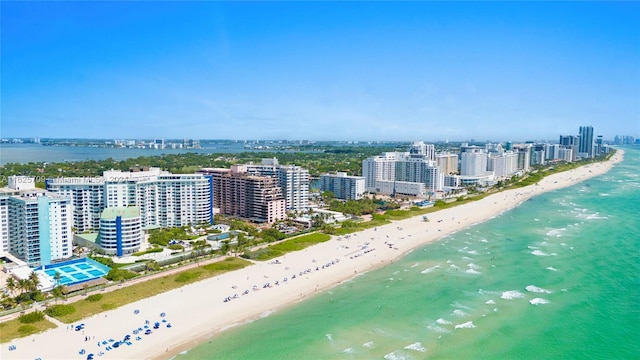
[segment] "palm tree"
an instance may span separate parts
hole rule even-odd
[[[53,288],[52,292],[51,292],[54,297],[56,303],[57,305],[57,302],[58,298],[62,297],[63,293],[62,288],[61,286],[57,286]]]
[[[29,280],[25,279],[19,279],[18,282],[18,288],[20,289],[20,293],[19,295],[25,292],[29,291],[30,287],[31,284]]]
[[[38,285],[40,285],[40,281],[38,276],[35,272],[31,272],[31,274],[29,275],[30,289],[31,291],[35,291],[38,290]]]
[[[55,287],[58,287],[60,283],[61,275],[58,271],[56,271],[54,277],[55,283]]]
[[[8,290],[9,290],[12,296],[13,296],[16,289],[17,289],[18,285],[14,279],[13,277],[9,277],[6,281],[6,286]]]
[[[15,298],[12,297],[5,294],[2,295],[1,304],[2,308],[6,310],[6,309],[10,309],[14,307],[16,305],[16,301]]]

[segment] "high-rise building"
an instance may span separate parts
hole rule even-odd
[[[336,198],[347,200],[357,200],[362,198],[365,191],[365,178],[360,176],[349,176],[343,172],[339,172],[335,174],[323,174],[320,179],[321,187],[321,191],[329,191],[333,193]]]
[[[101,215],[100,222],[100,229],[97,243],[105,253],[111,255],[122,256],[134,253],[139,250],[144,236],[140,214],[140,208],[133,206],[127,207],[114,207],[104,209]]]
[[[36,188],[34,178],[26,177],[10,176],[9,181],[9,187],[0,190],[0,221],[6,220],[2,228],[3,251],[7,251],[26,261],[29,266],[49,265],[54,261],[72,257],[71,200]]]
[[[72,214],[74,231],[80,233],[87,231],[93,231],[98,229],[100,225],[100,214],[105,207],[104,188],[104,178],[100,177],[77,177],[69,178],[59,177],[61,178],[49,179],[45,181],[47,189],[63,197],[71,199],[73,206]]]
[[[245,165],[234,165],[229,169],[201,168],[198,173],[210,175],[213,181],[214,201],[214,206],[220,209],[221,214],[240,217],[259,222],[272,223],[286,218],[286,202],[282,193],[282,188],[278,186],[278,179],[268,176],[258,176],[250,174],[247,170]]]
[[[488,154],[481,150],[474,150],[472,151],[466,151],[461,153],[461,167],[460,174],[463,176],[482,176],[486,175],[487,171]]]
[[[162,171],[158,168],[133,168],[128,172],[113,170],[105,171],[102,177],[92,178],[63,178],[47,179],[46,184],[47,190],[70,198],[74,204],[73,219],[74,227],[80,232],[90,230],[98,230],[102,212],[105,208],[135,206],[140,207],[142,227],[175,227],[205,223],[213,223],[212,190],[212,180],[203,174],[173,174]]]
[[[590,158],[594,156],[593,147],[594,142],[593,127],[591,126],[580,126],[579,131],[579,137],[578,156],[585,158]]]
[[[396,171],[395,168],[397,159],[403,158],[405,153],[397,152],[388,152],[381,155],[370,157],[364,160],[363,159],[362,174],[365,179],[365,190],[371,192],[376,192],[376,182],[381,180],[386,181],[391,181],[395,180],[395,175]]]
[[[564,136],[560,135],[559,144],[565,147],[566,148],[571,148],[572,150],[572,157],[571,161],[575,161],[577,159],[578,153],[579,137],[571,135],[567,136]]]
[[[444,153],[436,155],[436,161],[437,165],[440,169],[441,173],[446,175],[458,173],[458,159],[459,159],[457,154]]]
[[[432,160],[428,160],[424,157],[408,157],[397,160],[395,168],[396,171],[395,180],[406,182],[413,182],[425,184],[426,190],[432,192],[441,191],[443,184],[443,178],[441,174],[440,169],[436,166],[436,162]]]
[[[412,157],[423,158],[429,160],[435,160],[435,148],[433,144],[426,144],[421,141],[416,141],[409,146],[408,153],[409,153],[408,157]]]
[[[246,167],[247,172],[259,176],[268,176],[276,178],[282,190],[286,203],[286,209],[289,211],[297,211],[304,212],[308,210],[309,206],[309,187],[310,179],[308,170],[298,166],[292,165],[280,165],[276,157],[271,159],[262,159],[261,164],[247,164]]]
[[[510,177],[512,175],[517,172],[518,166],[518,155],[512,151],[509,150],[501,154],[493,154],[488,156],[487,163],[487,171],[493,171],[495,177],[500,178]]]

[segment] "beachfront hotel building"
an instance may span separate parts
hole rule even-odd
[[[280,165],[277,158],[262,159],[261,164],[246,164],[246,171],[252,175],[261,176],[267,176],[276,178],[278,186],[282,189],[283,194],[286,204],[286,210],[304,212],[309,209],[309,186],[310,180],[309,171],[299,166],[291,165]]]
[[[395,167],[395,175],[394,179],[397,181],[420,183],[425,185],[426,192],[434,192],[442,190],[444,178],[434,160],[429,160],[425,157],[408,156],[397,159]]]
[[[397,152],[386,152],[381,155],[370,157],[364,160],[362,166],[362,174],[365,179],[365,190],[369,192],[380,192],[380,191],[377,185],[377,181],[391,181],[395,180],[395,171],[396,162],[399,158],[403,157],[405,153]]]
[[[143,227],[176,227],[206,223],[213,223],[212,179],[203,174],[172,174],[157,168],[135,167],[127,171],[111,170],[105,171],[101,177],[66,177],[46,179],[46,189],[71,199],[73,206],[73,224],[77,232],[95,231],[99,229],[102,211],[107,208],[116,207],[139,206]]]
[[[240,217],[259,222],[273,223],[286,218],[286,203],[281,188],[278,184],[278,179],[270,176],[257,176],[247,172],[247,165],[233,165],[231,169],[203,168],[199,170],[199,174],[205,174],[211,177],[213,185],[213,191],[214,207],[219,209],[221,214]]]
[[[490,154],[487,159],[487,170],[492,172],[496,178],[503,178],[510,177],[518,171],[518,155],[511,151],[506,151],[499,154]]]
[[[137,252],[140,248],[144,236],[139,207],[131,206],[129,207],[113,207],[104,209],[101,215],[100,222],[100,228],[97,244],[107,255],[125,256]]]
[[[487,170],[488,154],[483,150],[477,149],[461,152],[461,159],[460,176],[486,176]]]
[[[578,153],[579,137],[577,136],[570,135],[566,136],[560,135],[559,140],[559,145],[563,146],[565,148],[570,148],[572,151],[572,157],[571,161],[575,161],[578,157]]]
[[[72,233],[71,200],[35,187],[35,179],[31,177],[17,176],[10,176],[7,187],[0,190],[0,218],[2,238],[2,252],[8,252],[23,260],[30,266],[48,265],[56,261],[72,257]]]
[[[436,161],[436,165],[439,167],[442,174],[449,175],[458,173],[458,162],[459,158],[457,154],[445,153],[437,154],[435,157]]]
[[[411,144],[406,152],[389,152],[363,160],[362,169],[362,174],[365,179],[365,190],[369,192],[392,195],[398,194],[420,196],[435,192],[442,191],[444,183],[443,169],[437,163],[441,163],[446,167],[446,171],[457,172],[457,155],[451,154],[440,156],[435,153],[434,145],[419,141]],[[424,186],[414,186],[407,183],[418,183]]]
[[[320,178],[320,187],[321,191],[330,191],[336,198],[346,200],[358,200],[363,197],[365,190],[365,178],[361,176],[349,176],[343,172],[338,172],[335,174],[323,174]]]

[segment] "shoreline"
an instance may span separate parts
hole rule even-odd
[[[498,216],[536,195],[570,186],[606,172],[623,159],[624,152],[618,149],[615,155],[606,162],[595,163],[545,177],[538,184],[498,192],[482,199],[429,214],[430,222],[424,222],[421,216],[402,220],[342,237],[332,236],[331,240],[297,252],[290,253],[271,261],[257,264],[182,287],[84,319],[85,329],[79,333],[64,326],[2,344],[0,352],[6,359],[56,359],[87,358],[79,355],[80,348],[97,356],[99,351],[103,351],[103,358],[119,359],[126,358],[167,359],[202,344],[222,331],[255,320],[286,308],[327,289],[332,288],[362,274],[394,262],[417,248],[437,241],[443,237]],[[119,339],[145,324],[148,319],[151,325],[157,321],[163,325],[150,335],[141,335],[141,340],[131,340],[132,345],[104,351],[106,345],[97,346],[98,340]],[[238,297],[227,302],[222,300],[237,293]],[[9,352],[7,348],[9,344],[16,346],[16,350]],[[162,320],[173,325],[168,329]],[[166,313],[166,318],[159,317],[161,313]]]

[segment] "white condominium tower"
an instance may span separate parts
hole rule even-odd
[[[140,215],[143,227],[175,227],[205,223],[213,223],[212,198],[212,181],[210,177],[200,174],[174,174],[155,168],[142,168],[136,167],[127,172],[112,170],[104,172],[103,176],[98,178],[63,178],[47,179],[47,190],[72,198],[74,208],[74,226],[79,232],[98,229],[102,212],[105,208],[135,206],[140,207]]]
[[[47,189],[63,197],[71,199],[73,205],[72,212],[72,222],[76,232],[81,233],[87,231],[97,230],[99,228],[101,212],[105,208],[104,187],[104,177],[82,177],[64,178],[60,178],[48,179],[45,181]]]
[[[488,154],[483,150],[475,149],[471,151],[465,151],[461,153],[461,167],[460,174],[463,176],[484,176],[487,172],[487,168]]]
[[[396,161],[401,158],[403,158],[405,153],[397,152],[386,152],[381,155],[370,157],[364,160],[363,159],[362,174],[365,179],[365,190],[371,192],[376,192],[376,182],[384,180],[395,180],[396,166]]]
[[[7,251],[26,261],[30,267],[50,264],[54,261],[72,257],[71,200],[34,187],[34,178],[18,176],[9,176],[9,187],[0,190],[0,220],[4,223],[1,228],[3,245],[2,252]],[[7,220],[5,224],[3,220]]]
[[[323,174],[320,179],[321,183],[321,191],[331,191],[337,199],[351,200],[356,200],[361,199],[365,191],[365,178],[360,176],[349,176],[343,172],[339,172],[334,175],[332,174]]]

